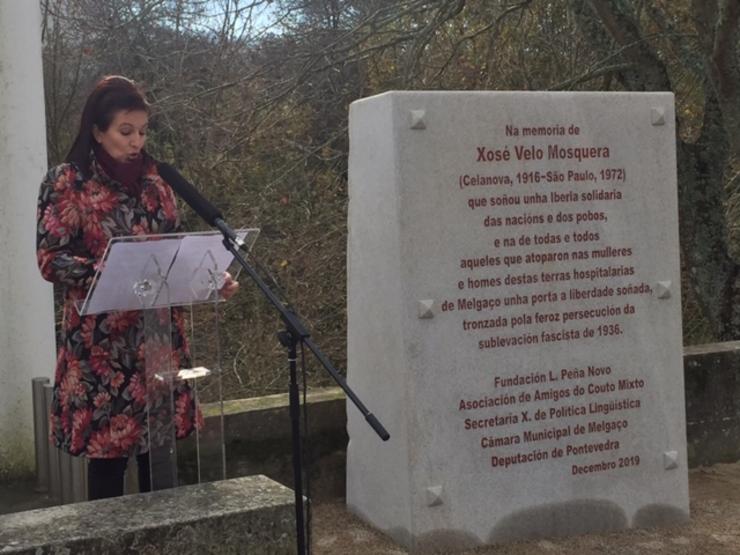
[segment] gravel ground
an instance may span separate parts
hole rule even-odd
[[[728,465],[720,464],[711,467],[692,470],[690,474],[691,522],[685,526],[660,529],[640,529],[602,535],[590,535],[561,539],[531,541],[465,551],[461,555],[484,555],[489,554],[506,555],[571,554],[586,555],[620,554],[723,555],[740,554],[740,463]],[[347,512],[341,499],[317,504],[313,512],[313,554],[404,555],[407,551]]]

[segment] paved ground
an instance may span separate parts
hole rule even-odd
[[[716,465],[708,468],[694,470],[690,472],[691,522],[681,528],[637,530],[601,535],[592,535],[562,540],[542,540],[466,551],[464,555],[559,555],[563,554],[584,555],[631,555],[636,554],[665,555],[721,555],[740,554],[740,464]],[[314,508],[313,542],[315,555],[351,554],[374,555],[404,555],[405,551],[346,512],[341,501],[320,504]]]
[[[703,469],[692,470],[690,474],[691,521],[688,525],[678,528],[630,531],[605,535],[592,535],[560,540],[543,540],[466,551],[464,555],[559,555],[563,554],[584,555],[654,555],[723,555],[740,554],[740,463],[731,465],[716,465]],[[313,512],[313,552],[317,555],[404,555],[406,551],[347,513],[341,500],[318,503]],[[36,508],[49,504],[44,494],[32,494],[32,484],[0,485],[0,513]]]

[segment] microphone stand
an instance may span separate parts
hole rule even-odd
[[[387,441],[390,436],[378,419],[369,411],[349,386],[344,378],[312,340],[309,333],[298,317],[284,305],[254,269],[239,252],[240,243],[235,234],[219,217],[214,225],[224,234],[224,246],[233,254],[235,259],[254,282],[263,294],[278,312],[286,328],[278,334],[279,341],[286,348],[290,373],[289,402],[291,426],[295,503],[297,554],[302,555],[306,553],[306,533],[304,523],[304,516],[301,443],[300,432],[300,404],[296,365],[297,357],[297,346],[301,343],[307,347],[362,414],[367,422],[383,441]]]

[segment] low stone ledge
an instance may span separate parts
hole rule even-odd
[[[722,462],[734,462],[740,460],[740,341],[727,342],[692,346],[684,348],[684,366],[687,424],[687,442],[689,466],[709,465]]]
[[[207,483],[156,492],[61,506],[0,516],[0,555],[78,555],[158,554],[199,555],[208,553],[229,554],[286,554],[295,552],[293,500],[293,491],[263,476],[251,476],[224,481]]]
[[[263,474],[289,487],[293,484],[291,431],[290,424],[288,394],[278,394],[268,396],[235,400],[224,402],[224,432],[226,440],[227,477]],[[318,500],[343,496],[345,488],[345,454],[348,438],[346,431],[346,399],[340,387],[332,387],[308,391],[307,398],[308,428],[305,432],[305,462],[310,473],[311,497]],[[201,432],[201,456],[216,460],[220,454],[208,451],[219,445],[214,439],[220,436],[220,408],[218,403],[202,405],[206,428]],[[178,453],[183,461],[191,461],[190,465],[180,465],[181,478],[189,484],[197,481],[195,462],[195,436],[178,442]]]
[[[259,397],[224,401],[224,410],[226,434],[231,440],[258,441],[284,439],[290,439],[290,431],[288,410],[289,404],[288,393],[283,393]],[[340,387],[330,387],[309,391],[307,395],[307,404],[311,434],[319,434],[329,430],[333,432],[346,426],[345,407],[346,399]],[[205,418],[217,418],[219,414],[219,403],[211,403],[203,405],[203,414]]]

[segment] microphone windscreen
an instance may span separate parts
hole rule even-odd
[[[204,197],[200,193],[195,187],[191,184],[173,167],[166,163],[160,162],[157,166],[159,174],[186,203],[202,218],[211,225],[215,225],[215,219],[223,219],[222,213]]]

